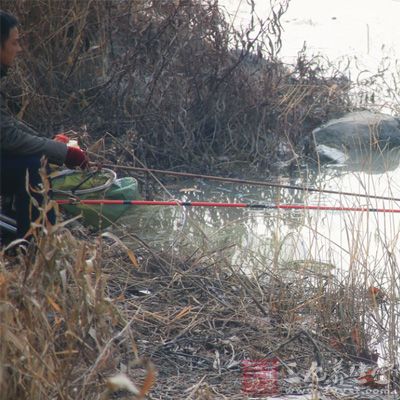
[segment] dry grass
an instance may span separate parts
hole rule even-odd
[[[185,250],[162,252],[156,251],[142,242],[135,254],[111,234],[92,237],[74,227],[74,236],[63,224],[52,228],[42,221],[36,221],[35,240],[26,254],[11,258],[2,254],[0,279],[1,289],[1,366],[0,376],[1,392],[6,398],[31,399],[61,398],[66,399],[141,398],[151,390],[151,399],[181,399],[243,398],[241,362],[246,359],[278,359],[281,390],[291,388],[294,392],[311,388],[312,367],[319,369],[319,381],[312,386],[321,393],[327,393],[329,384],[357,386],[362,372],[361,364],[377,367],[373,343],[386,341],[392,363],[397,353],[395,325],[398,318],[396,285],[380,287],[380,293],[368,289],[369,282],[383,282],[392,276],[379,276],[356,261],[344,275],[333,274],[329,266],[310,261],[282,262],[278,256],[271,260],[254,260],[254,267],[250,274],[230,262],[228,248],[197,250],[185,256]],[[378,374],[390,380],[383,388],[398,389],[396,372],[389,366]],[[392,258],[391,272],[396,275],[399,268]],[[296,383],[286,381],[296,376],[302,378]],[[276,252],[283,248],[278,242]],[[361,261],[363,254],[355,254]]]
[[[120,138],[148,165],[166,167],[183,165],[188,168],[205,170],[224,160],[229,160],[230,164],[243,161],[268,167],[276,158],[280,141],[288,142],[292,153],[301,151],[312,128],[349,106],[348,96],[349,82],[338,72],[326,79],[317,59],[309,60],[300,52],[296,66],[288,68],[277,59],[282,38],[280,20],[289,5],[287,1],[273,2],[274,14],[258,28],[254,25],[239,33],[227,22],[216,1],[187,0],[183,1],[82,1],[70,0],[61,2],[28,0],[22,1],[4,0],[1,7],[11,10],[20,18],[24,36],[24,52],[8,87],[21,116],[42,132],[49,134],[71,128],[91,137],[102,137],[106,131]]]
[[[2,399],[93,399],[107,399],[116,386],[108,385],[108,379],[120,369],[121,352],[131,353],[131,360],[138,370],[135,377],[144,379],[143,388],[138,390],[141,394],[136,398],[142,398],[154,381],[152,364],[139,358],[131,331],[131,324],[107,296],[107,282],[102,270],[102,249],[101,240],[85,241],[83,233],[76,230],[73,235],[64,225],[68,222],[51,227],[42,216],[35,224],[33,231],[34,239],[25,251],[19,249],[12,257],[2,249],[0,264],[1,322],[0,327],[0,390]],[[50,201],[44,209],[56,206]]]

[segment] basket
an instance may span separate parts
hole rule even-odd
[[[137,180],[131,177],[118,178],[115,172],[109,169],[104,168],[96,172],[87,171],[67,170],[59,171],[50,175],[53,197],[56,200],[72,198],[84,200],[90,199],[131,200],[137,200],[141,198],[139,192]],[[82,215],[84,224],[89,225],[96,229],[103,229],[115,222],[132,206],[128,205],[86,205],[77,203],[75,204],[62,205],[61,208],[73,216]]]

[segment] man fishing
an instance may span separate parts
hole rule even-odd
[[[64,164],[69,168],[81,167],[85,169],[88,165],[88,158],[86,153],[78,147],[70,147],[62,141],[52,140],[44,137],[9,113],[5,103],[6,96],[1,92],[0,101],[0,119],[1,183],[2,213],[3,211],[5,198],[13,198],[15,210],[15,216],[17,223],[17,236],[22,239],[29,230],[31,222],[39,218],[39,211],[31,200],[30,196],[36,199],[38,205],[42,204],[43,198],[36,188],[41,182],[39,171],[41,164],[41,160],[43,156],[50,162],[60,165]],[[13,15],[0,10],[0,47],[1,79],[6,76],[8,70],[14,62],[17,56],[22,50],[19,40],[18,20]],[[54,212],[47,215],[51,223],[55,222]],[[26,187],[26,177],[28,173],[29,194]]]

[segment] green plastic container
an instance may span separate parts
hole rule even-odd
[[[90,172],[67,170],[62,171],[51,178],[54,200],[76,198],[83,200],[88,199],[135,200],[141,199],[137,180],[131,177],[126,177],[118,179],[113,171],[107,169],[103,169],[99,172],[93,173]],[[88,205],[75,204],[71,205],[61,205],[62,209],[74,216],[82,214],[83,219],[83,223],[91,226],[96,229],[103,229],[115,222],[132,206],[128,205]]]

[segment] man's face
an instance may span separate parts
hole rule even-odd
[[[10,31],[9,37],[0,48],[0,63],[8,67],[12,65],[17,55],[22,49],[19,43],[19,35],[18,28],[14,26]]]

